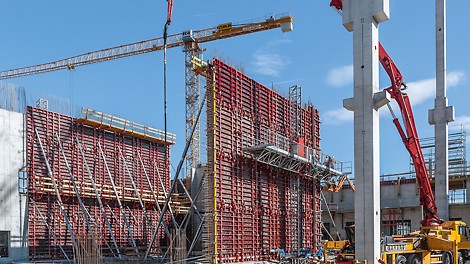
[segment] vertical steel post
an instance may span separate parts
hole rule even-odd
[[[212,211],[213,209],[213,250],[212,263],[217,264],[218,260],[218,241],[217,222],[218,218],[217,211],[217,143],[217,129],[216,131],[217,123],[217,97],[216,82],[215,78],[216,74],[216,70],[214,66],[211,71],[211,89],[212,115],[212,123],[212,138],[213,142],[212,147],[212,170],[213,180],[212,184],[213,192],[212,191],[213,206]]]

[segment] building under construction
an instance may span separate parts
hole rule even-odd
[[[422,217],[422,211],[419,199],[419,186],[412,163],[410,163],[410,171],[401,173],[381,175],[381,233],[385,235],[406,235],[420,228]],[[462,128],[462,131],[449,134],[448,160],[449,168],[449,220],[458,221],[470,222],[470,217],[468,213],[470,209],[470,169],[466,157],[466,132]],[[325,193],[325,200],[322,204],[322,219],[325,226],[323,230],[323,238],[327,240],[338,239],[345,239],[347,235],[346,228],[354,225],[354,191],[347,185],[341,190],[336,193]],[[433,188],[435,188],[435,175],[436,157],[434,137],[420,139],[421,145],[425,157]]]
[[[34,106],[2,109],[1,144],[4,207],[10,207],[2,221],[1,261],[22,260],[54,260],[90,262],[102,258],[115,261],[121,259],[171,261],[204,260],[221,263],[272,260],[282,255],[295,255],[313,253],[321,244],[320,179],[341,175],[341,162],[325,164],[320,148],[320,117],[317,109],[310,103],[303,105],[300,86],[289,87],[289,96],[285,97],[259,83],[220,60],[215,58],[206,70],[207,85],[205,107],[205,118],[201,122],[205,128],[207,163],[200,164],[192,178],[179,177],[179,166],[175,177],[170,176],[169,164],[170,146],[176,142],[175,136],[128,120],[86,108],[76,117],[53,112],[47,106],[47,101],[41,100]]]

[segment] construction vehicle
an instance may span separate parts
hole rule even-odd
[[[324,244],[323,258],[325,262],[346,263],[351,263],[354,259],[354,252],[355,234],[354,236],[355,229],[355,225],[345,226],[346,236],[346,240],[332,241],[325,241]]]
[[[328,179],[324,180],[321,184],[322,190],[330,192],[337,192],[342,189],[345,182],[347,180],[349,186],[352,191],[355,191],[355,187],[353,182],[349,178],[347,173],[343,173],[345,174],[342,174],[337,177],[331,177]]]
[[[403,81],[403,77],[396,65],[379,42],[379,61],[391,79],[391,86],[384,89],[397,104],[400,110],[405,129],[404,130],[389,104],[387,105],[392,115],[394,123],[402,140],[412,159],[419,188],[420,198],[420,204],[423,208],[423,217],[421,230],[405,236],[387,236],[382,238],[381,263],[414,264],[428,263],[461,264],[470,259],[469,229],[463,221],[444,221],[439,218],[425,161],[420,145],[409,97],[404,91],[407,87]],[[352,252],[345,252],[352,247],[345,247],[336,262],[353,262],[354,258],[350,257]],[[329,4],[341,14],[343,0],[332,0]]]

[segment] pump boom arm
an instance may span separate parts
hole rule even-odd
[[[406,86],[403,82],[403,78],[398,68],[380,43],[379,44],[379,60],[385,70],[389,76],[392,84],[391,86],[385,89],[398,104],[403,119],[404,129],[401,125],[397,117],[394,116],[393,122],[395,125],[402,139],[404,144],[412,159],[415,170],[417,180],[419,185],[420,195],[420,203],[423,207],[424,213],[424,219],[420,222],[424,226],[437,225],[442,223],[438,216],[435,200],[424,158],[420,144],[417,132],[411,105],[408,95],[402,91],[402,88],[406,88]]]

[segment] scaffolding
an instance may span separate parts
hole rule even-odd
[[[466,132],[464,128],[459,132],[449,133],[448,138],[448,154],[449,194],[449,203],[453,204],[458,203],[468,203],[467,199],[466,190],[467,182],[470,178],[470,167],[466,159]],[[420,143],[426,163],[431,181],[433,185],[435,181],[435,137],[421,138]],[[416,183],[416,176],[411,161],[410,164],[410,172],[381,175],[381,185],[393,184]]]
[[[200,150],[201,146],[200,137],[201,133],[200,124],[196,119],[197,112],[202,102],[200,96],[201,95],[200,80],[201,75],[194,70],[195,66],[193,62],[195,58],[202,62],[203,51],[204,51],[189,33],[183,40],[185,43],[184,49],[185,55],[185,74],[186,118],[186,139],[189,140],[193,126],[195,129],[190,147],[186,159],[186,177],[191,178],[194,170],[201,162],[200,155]]]
[[[448,138],[448,173],[450,178],[455,178],[468,177],[470,174],[470,169],[467,164],[466,155],[466,132],[464,128],[459,132],[453,133],[449,133]],[[420,139],[421,146],[423,150],[424,157],[427,163],[427,167],[429,172],[430,177],[434,177],[435,167],[435,138],[433,137],[426,138]]]

